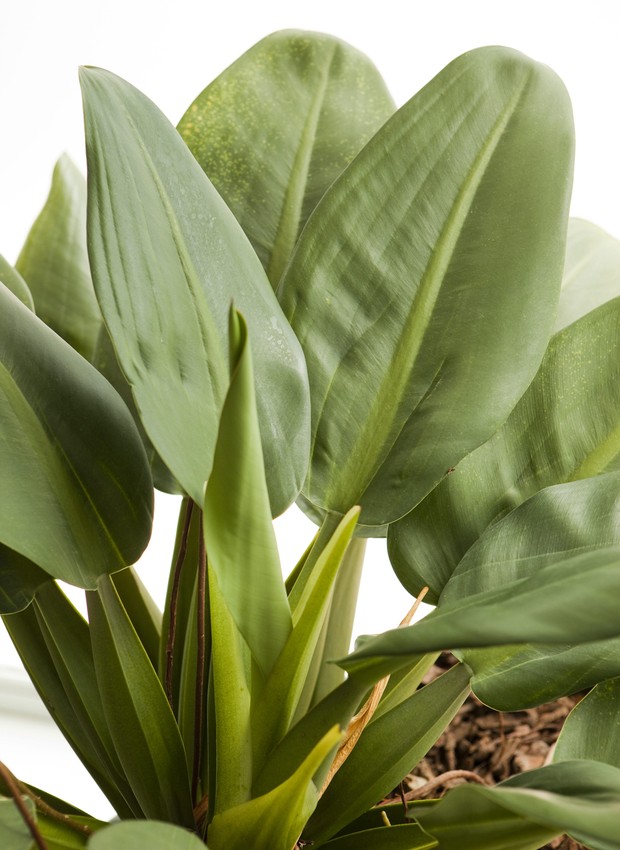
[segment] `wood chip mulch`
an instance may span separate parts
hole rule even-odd
[[[467,781],[493,785],[515,774],[541,767],[550,761],[553,747],[567,715],[584,694],[561,698],[555,702],[518,712],[497,712],[483,705],[473,695],[468,698],[448,728],[428,754],[405,780],[404,789],[408,799],[441,797],[449,788]],[[583,846],[565,835],[544,846],[549,850],[587,850]],[[428,673],[427,680],[434,678],[455,662],[449,654],[442,654],[434,668]]]

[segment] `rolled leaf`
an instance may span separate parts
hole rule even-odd
[[[403,520],[391,526],[388,535],[388,548],[391,562],[401,582],[413,594],[426,585],[430,587],[429,601],[436,602],[446,583],[469,548],[489,526],[545,487],[595,476],[618,468],[620,460],[620,361],[620,298],[616,298],[586,315],[552,338],[536,378],[504,425],[489,441],[466,457],[416,509]]]
[[[58,161],[54,169],[51,188],[43,209],[34,223],[16,262],[16,268],[26,281],[34,299],[37,315],[88,360],[92,359],[102,319],[91,280],[86,241],[86,180],[68,156],[64,154]]]
[[[573,151],[571,108],[563,86],[551,71],[506,48],[483,48],[456,59],[384,125],[326,193],[307,223],[279,289],[282,305],[307,355],[312,401],[312,464],[302,493],[315,507],[340,513],[360,503],[362,524],[380,526],[406,515],[461,458],[495,433],[532,379],[547,345],[561,281]]]
[[[88,223],[90,260],[97,296],[122,369],[131,386],[139,415],[155,448],[176,479],[197,504],[202,504],[205,482],[211,472],[218,422],[228,386],[227,339],[230,301],[247,316],[256,376],[256,393],[272,514],[281,513],[297,495],[306,472],[308,452],[308,387],[303,353],[279,306],[260,263],[237,222],[175,130],[151,101],[123,80],[101,69],[87,68],[80,72],[85,106],[89,190]]]
[[[392,100],[375,66],[361,53],[338,39],[318,33],[289,30],[268,35],[232,64],[196,98],[177,126],[187,145],[239,221],[262,262],[275,289],[301,229],[326,189],[394,110]]]
[[[0,541],[53,576],[84,588],[94,588],[99,575],[113,572],[136,561],[145,548],[151,533],[153,491],[147,459],[132,417],[119,396],[98,372],[11,294],[0,285],[0,493]]]
[[[574,321],[607,301],[620,295],[620,242],[595,225],[582,219],[569,219],[565,264],[555,329],[559,331]]]

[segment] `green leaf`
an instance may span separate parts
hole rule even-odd
[[[0,541],[55,577],[86,588],[94,587],[99,576],[135,562],[145,548],[151,532],[153,495],[150,473],[142,444],[132,419],[122,400],[98,372],[36,317],[4,287],[0,286],[0,462],[3,471],[0,480]]]
[[[568,717],[565,722],[554,750],[553,760],[557,763],[576,759],[586,759],[603,762],[620,769],[620,677],[599,683],[577,704]]]
[[[92,359],[102,319],[93,288],[88,259],[86,240],[86,180],[65,153],[58,161],[54,169],[50,192],[42,210],[32,227],[16,263],[16,268],[26,281],[33,297],[39,317],[88,360]]]
[[[461,559],[486,528],[545,487],[595,476],[618,468],[620,456],[620,360],[617,355],[620,338],[620,297],[591,312],[553,337],[535,379],[503,427],[485,444],[465,458],[423,502],[403,520],[390,527],[387,540],[390,559],[399,579],[410,592],[416,594],[425,584],[430,587],[429,601],[435,602]]]
[[[32,850],[33,844],[33,837],[13,799],[0,798],[0,846],[5,850]],[[30,814],[34,817],[34,804],[29,799],[24,799],[24,803],[28,809]]]
[[[120,762],[146,818],[161,818],[193,829],[194,823],[186,758],[179,730],[158,678],[109,578],[104,576],[98,581],[98,592],[88,592],[87,598],[94,662],[103,709]]]
[[[244,229],[275,288],[298,236],[310,213],[328,187],[393,111],[393,102],[376,68],[364,55],[338,39],[312,32],[282,31],[267,36],[238,59],[197,97],[178,124],[179,132]]]
[[[273,516],[283,511],[297,495],[306,472],[308,452],[308,392],[306,370],[302,350],[284,317],[260,263],[237,222],[175,130],[151,101],[123,80],[101,69],[87,68],[80,72],[85,108],[89,190],[88,225],[91,268],[99,302],[120,363],[132,390],[145,430],[165,464],[196,504],[202,504],[205,482],[211,471],[218,422],[228,387],[227,340],[230,301],[247,316],[256,375],[256,391],[263,448]]]
[[[0,254],[0,282],[4,284],[13,294],[17,296],[22,303],[34,312],[34,304],[32,295],[26,283],[14,267]]]
[[[581,219],[569,219],[566,255],[562,285],[555,326],[557,332],[595,308],[620,294],[620,242],[595,225]]]
[[[316,810],[304,831],[304,838],[320,844],[385,797],[424,756],[440,736],[466,698],[469,692],[469,673],[464,666],[458,665],[392,709],[368,724],[350,755],[337,772],[321,798]]]
[[[489,438],[505,419],[533,378],[547,344],[561,280],[573,148],[571,108],[562,84],[549,69],[505,48],[482,48],[456,59],[381,128],[327,192],[308,221],[279,288],[283,307],[307,355],[312,399],[312,463],[302,494],[317,507],[342,513],[355,504],[362,505],[362,524],[380,526],[406,515],[462,457]]]
[[[231,381],[222,412],[211,474],[207,485],[204,503],[204,532],[209,568],[216,575],[224,600],[260,671],[266,677],[270,672],[292,629],[292,619],[283,579],[269,504],[254,391],[253,367],[246,323],[242,316],[231,309],[230,321]]]
[[[430,837],[416,824],[405,825],[399,824],[386,827],[382,827],[349,834],[332,840],[320,845],[327,850],[430,850],[438,846],[438,842]]]
[[[340,736],[338,728],[333,728],[323,738],[287,780],[268,793],[225,811],[215,816],[209,828],[208,839],[211,850],[246,850],[250,847],[254,850],[291,850],[298,838],[305,823],[316,805],[317,793],[312,778],[328,755],[339,742]]]
[[[490,526],[469,550],[446,585],[440,599],[440,606],[486,590],[498,589],[533,574],[546,564],[580,553],[620,543],[620,473],[614,472],[545,489],[529,499],[501,520]],[[532,645],[465,652],[462,657],[474,673],[471,686],[479,699],[498,710],[513,711],[540,704],[589,687],[603,680],[620,674],[620,638],[576,645],[568,635],[568,645]]]
[[[89,850],[142,850],[148,845],[149,850],[205,850],[205,844],[194,834],[169,823],[150,820],[138,822],[125,822],[111,825],[95,834],[90,840],[88,846]]]
[[[38,588],[45,583],[51,580],[49,575],[32,562],[18,553],[1,544],[0,545],[0,615],[8,615],[24,610],[31,602]]]
[[[620,546],[596,550],[545,566],[530,578],[524,578],[502,588],[487,591],[441,606],[413,626],[390,631],[367,641],[349,657],[339,662],[349,672],[365,660],[394,655],[410,656],[439,649],[481,647],[530,642],[563,644],[585,642],[620,637],[620,627],[617,621],[617,601],[620,590]]]

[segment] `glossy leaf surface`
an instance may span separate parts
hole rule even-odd
[[[279,306],[260,263],[238,223],[170,123],[151,101],[123,80],[101,69],[82,69],[89,176],[89,252],[95,288],[121,366],[130,384],[142,422],[158,453],[187,493],[200,505],[203,499],[204,483],[210,474],[219,418],[228,386],[227,339],[230,301],[248,317],[257,388],[257,400],[272,512],[278,515],[296,496],[306,472],[308,449],[308,391],[304,356]]]
[[[197,97],[180,121],[178,129],[190,149],[245,230],[275,289],[303,224],[327,188],[393,111],[393,102],[376,68],[364,55],[338,39],[318,33],[282,30],[266,37],[239,58]]]
[[[380,717],[370,721],[350,755],[329,784],[304,832],[304,837],[319,843],[332,836],[387,795],[426,754],[453,718],[469,693],[469,672],[460,664],[418,691],[411,697]]]
[[[87,594],[94,663],[103,709],[118,757],[135,795],[146,817],[159,818],[191,828],[194,822],[185,753],[177,725],[158,678],[141,644],[109,578],[105,577],[98,582],[98,591]]]
[[[387,122],[324,195],[303,232],[279,290],[283,307],[307,355],[312,401],[312,465],[302,493],[314,506],[342,513],[355,504],[362,504],[362,524],[380,526],[406,515],[462,457],[490,437],[507,416],[535,374],[547,343],[561,279],[573,147],[571,110],[564,88],[551,71],[506,48],[483,48],[456,59]]]
[[[194,834],[169,823],[152,821],[145,821],[125,822],[111,825],[100,831],[90,839],[88,846],[90,850],[142,850],[147,847],[151,850],[205,850],[205,845]]]
[[[400,580],[411,593],[418,593],[424,585],[430,585],[429,601],[436,601],[461,559],[486,528],[543,488],[559,483],[579,480],[618,468],[620,453],[620,299],[615,299],[591,312],[552,338],[536,378],[504,425],[489,441],[466,457],[416,509],[389,530],[388,541],[390,559]]]
[[[498,589],[489,590],[439,607],[413,626],[386,632],[378,637],[369,639],[349,657],[339,662],[346,670],[353,670],[367,659],[395,655],[413,655],[440,649],[496,646],[529,642],[566,644],[620,637],[620,627],[617,620],[617,600],[620,589],[620,547],[592,551],[542,567],[534,575]],[[570,619],[565,613],[571,610]]]
[[[32,227],[16,263],[16,268],[26,281],[34,299],[37,315],[88,360],[92,359],[98,334],[102,324],[101,313],[94,293],[89,264],[86,241],[86,180],[66,153],[58,161],[54,169],[50,192],[42,210]]]
[[[575,707],[565,722],[554,750],[553,759],[556,763],[576,759],[588,759],[605,763],[620,769],[620,678],[615,678],[600,683],[587,694]]]
[[[565,264],[555,329],[558,331],[605,302],[620,295],[620,242],[595,225],[582,219],[569,219]]]
[[[4,288],[0,286],[0,455],[2,474],[0,481],[0,538],[3,543],[57,578],[91,589],[101,574],[112,572],[136,561],[149,541],[152,519],[152,485],[147,460],[133,420],[122,400],[98,372]]]
[[[292,619],[281,570],[280,561],[271,517],[254,392],[253,368],[247,326],[243,317],[231,309],[230,323],[231,380],[221,416],[212,472],[208,482],[204,503],[204,531],[209,567],[215,574],[227,606],[254,659],[264,677],[269,674],[292,629]]]

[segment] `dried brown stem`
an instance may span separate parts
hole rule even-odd
[[[23,801],[18,782],[8,768],[0,761],[0,775],[7,786],[13,798],[14,802],[36,845],[41,850],[48,850],[47,846],[35,822]]]

